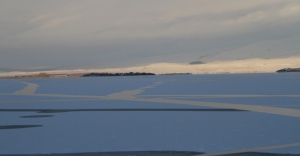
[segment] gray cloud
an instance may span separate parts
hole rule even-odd
[[[300,24],[300,5],[298,0],[270,0],[244,1],[234,0],[224,1],[194,0],[147,0],[143,1],[135,0],[89,0],[83,1],[77,0],[45,1],[35,0],[19,1],[4,0],[0,2],[0,67],[22,67],[26,68],[63,66],[100,67],[111,67],[136,65],[159,62],[188,62],[204,56],[211,57],[207,60],[230,58],[234,50],[235,55],[258,57],[281,57],[300,54],[299,47],[296,41],[300,40],[299,28]],[[251,46],[262,46],[256,50],[255,55],[249,55]],[[266,47],[273,47],[273,52],[265,51]],[[271,45],[277,43],[281,41],[280,48]],[[291,49],[287,47],[295,47],[293,52],[283,52]],[[212,57],[221,54],[227,57]],[[292,42],[284,42],[287,40]]]

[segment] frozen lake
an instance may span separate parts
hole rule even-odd
[[[131,151],[192,151],[208,153],[229,152],[239,150],[246,152],[250,151],[259,152],[282,153],[300,154],[300,73],[276,73],[272,74],[246,74],[190,75],[148,76],[122,77],[65,78],[41,79],[0,79],[0,154],[68,153],[85,152]]]

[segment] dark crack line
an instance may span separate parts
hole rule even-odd
[[[119,109],[0,109],[0,112],[32,112],[47,113],[51,113],[70,112],[204,112],[208,111],[209,112],[235,112],[244,111],[246,110],[230,109],[182,109],[164,108],[144,108],[140,109],[132,108],[121,108]]]

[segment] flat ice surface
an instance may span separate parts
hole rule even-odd
[[[230,103],[246,105],[264,106],[300,110],[300,73],[282,73],[280,74],[246,74],[212,75],[154,76],[128,77],[112,77],[45,79],[18,79],[0,80],[0,154],[54,153],[92,152],[113,151],[154,151],[161,150],[196,151],[208,153],[300,143],[300,117],[251,111],[243,111],[205,106],[195,106],[183,104],[145,101],[153,98],[205,102]],[[300,154],[300,145],[291,147],[268,149],[262,152],[291,153]],[[27,86],[24,82],[35,84],[39,86],[36,91],[26,94],[14,94]],[[125,94],[127,91],[138,91],[131,94]],[[114,94],[118,96],[108,96]]]
[[[158,80],[145,76],[141,76],[139,77],[100,77],[102,78],[96,77],[77,78],[49,79],[32,79],[27,82],[32,82],[37,84],[40,86],[37,91],[37,93],[58,94],[64,94],[87,95],[105,95],[126,90],[130,90],[146,86]]]

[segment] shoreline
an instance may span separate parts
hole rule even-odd
[[[77,74],[79,73],[74,74],[70,73],[66,74],[54,74],[48,73],[44,75],[36,74],[32,74],[32,75],[28,73],[28,74],[21,75],[3,76],[0,73],[0,80],[3,79],[26,79],[45,78],[82,78],[101,77],[128,77],[130,76],[95,76],[85,77],[84,75],[90,73],[85,73]],[[174,73],[168,73],[152,75],[135,75],[129,77],[143,76],[171,76],[178,75],[176,76],[193,75],[219,75],[217,74],[225,75],[243,74],[281,74],[277,72],[243,72],[235,73],[225,72],[222,72],[218,73],[199,73],[195,74],[189,73],[190,74]],[[285,73],[290,73],[288,72],[287,72]],[[113,73],[111,74],[116,74],[114,73]],[[45,73],[44,71],[43,73]],[[295,73],[294,71],[293,73]]]
[[[261,59],[247,59],[243,60],[221,61],[217,61],[209,62],[201,64],[194,64],[172,63],[156,63],[142,66],[138,66],[118,68],[107,68],[83,69],[63,70],[41,71],[24,72],[22,71],[0,72],[0,78],[47,78],[80,77],[85,74],[94,73],[128,73],[132,72],[135,73],[153,73],[157,75],[180,75],[184,73],[195,74],[195,75],[202,74],[240,74],[263,73],[277,73],[275,72],[281,69],[300,68],[300,56],[295,57],[285,58]]]

